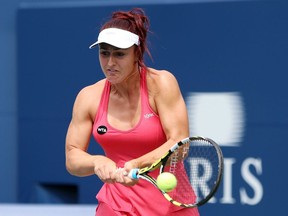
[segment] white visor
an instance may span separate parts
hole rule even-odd
[[[102,43],[106,43],[121,49],[125,49],[130,47],[135,44],[136,45],[138,46],[140,44],[139,40],[139,36],[129,31],[117,28],[108,28],[103,30],[99,33],[98,40],[89,47],[90,49],[95,47],[98,44]]]

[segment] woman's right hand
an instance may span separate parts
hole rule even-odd
[[[124,168],[117,168],[115,162],[104,156],[100,157],[98,155],[97,160],[94,161],[94,172],[99,178],[102,182],[107,183],[118,183],[122,184],[126,186],[131,186],[135,185],[138,181],[139,180],[134,180],[128,177],[128,172],[130,169],[128,170]]]
[[[117,168],[115,162],[104,156],[100,157],[97,157],[97,160],[94,161],[94,172],[99,178],[99,179],[105,183],[115,183],[116,181],[116,170]]]

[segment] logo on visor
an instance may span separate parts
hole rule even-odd
[[[97,128],[97,133],[101,135],[105,134],[107,131],[107,127],[102,125]]]

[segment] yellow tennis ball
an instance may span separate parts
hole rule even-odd
[[[167,172],[164,172],[160,174],[157,178],[157,186],[162,190],[166,192],[170,192],[171,191],[175,188],[177,184],[177,180],[175,176],[171,173]]]

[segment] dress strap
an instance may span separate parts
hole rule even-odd
[[[111,85],[109,81],[106,80],[105,83],[104,88],[102,93],[100,102],[98,108],[95,118],[94,123],[98,121],[103,115],[107,113],[108,107],[109,98]]]

